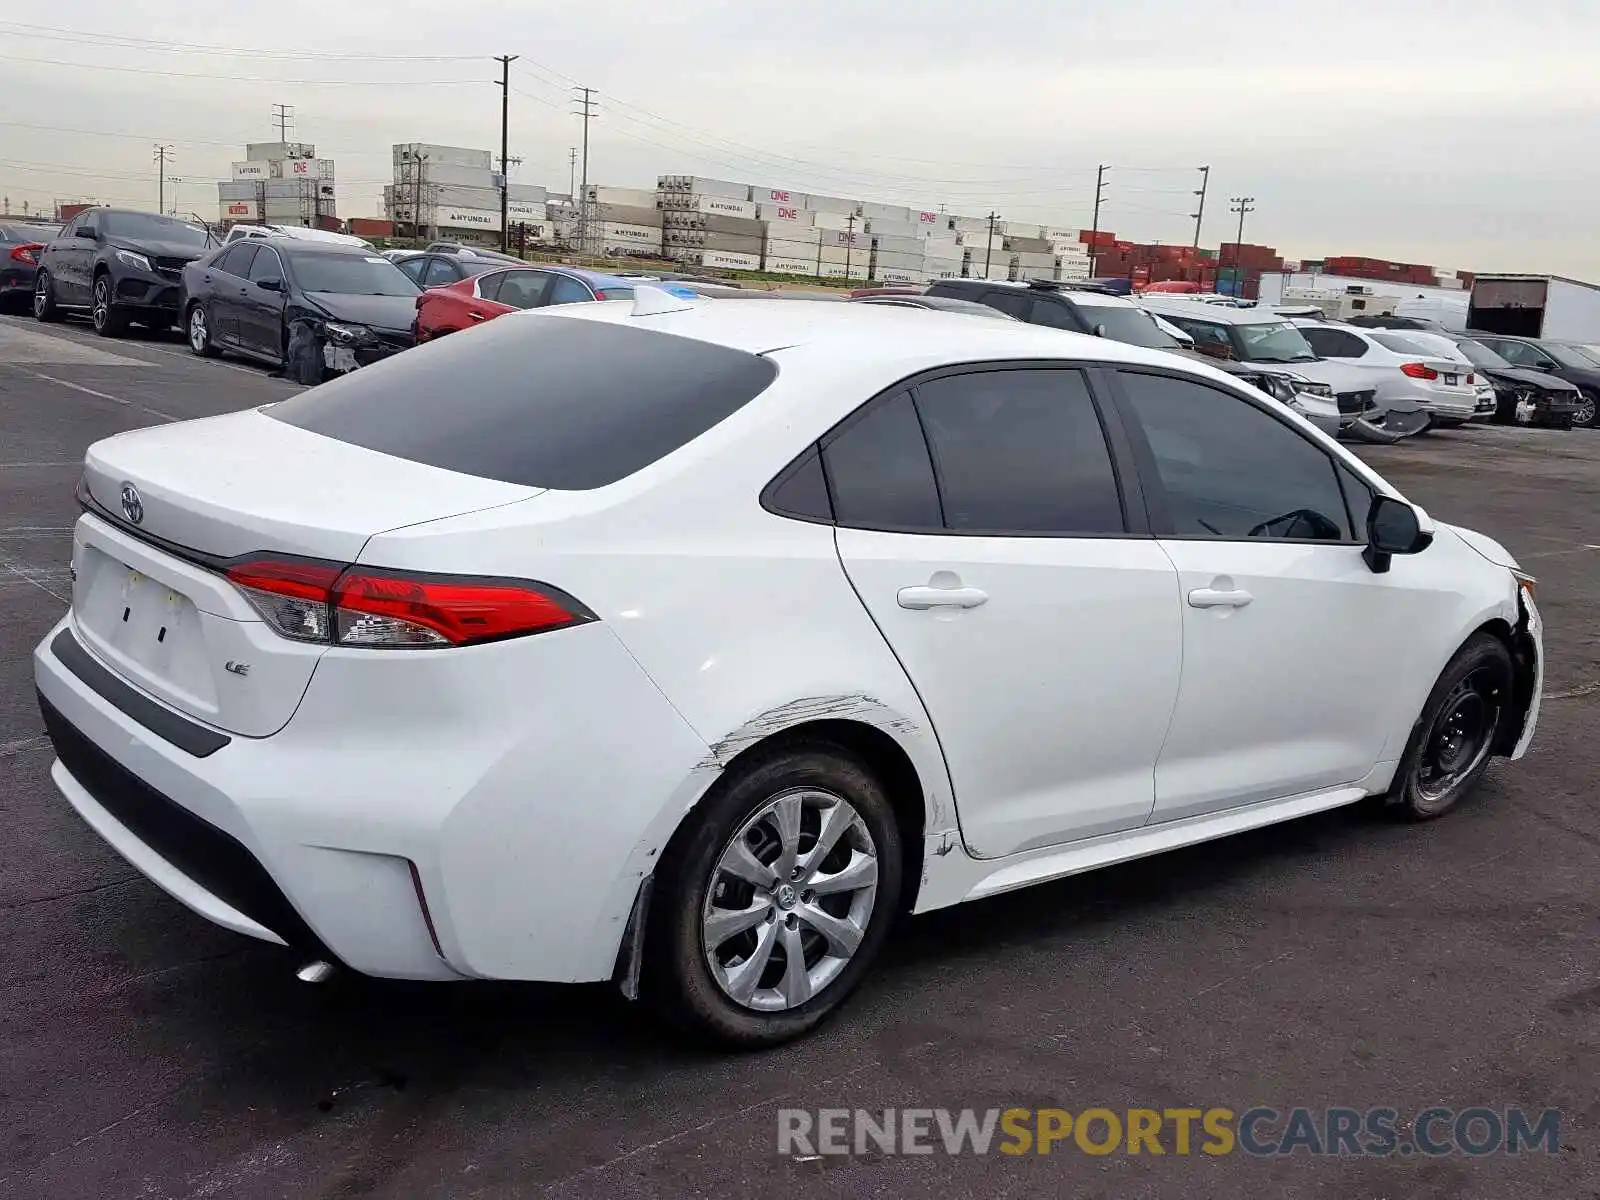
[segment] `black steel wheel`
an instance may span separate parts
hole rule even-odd
[[[1475,634],[1451,660],[1437,682],[1413,731],[1390,797],[1404,816],[1419,820],[1431,819],[1445,814],[1476,788],[1487,768],[1514,694],[1512,659],[1504,643],[1487,633]]]

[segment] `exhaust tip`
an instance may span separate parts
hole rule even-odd
[[[318,960],[301,967],[296,973],[296,978],[302,982],[315,984],[324,982],[334,974],[336,969],[333,965],[325,961]]]

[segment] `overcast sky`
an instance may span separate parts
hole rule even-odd
[[[566,191],[569,149],[581,136],[566,90],[576,82],[597,88],[600,112],[590,131],[590,181],[651,188],[662,172],[693,174],[1087,228],[1097,163],[1110,163],[1101,224],[1132,240],[1189,242],[1199,165],[1212,166],[1202,242],[1233,240],[1229,196],[1255,196],[1244,240],[1275,245],[1289,258],[1360,254],[1476,270],[1541,270],[1600,280],[1595,198],[1600,192],[1600,91],[1593,82],[1600,53],[1600,4],[1478,0],[1345,0],[1324,6],[1265,0],[1126,0],[1102,7],[1048,0],[866,5],[835,0],[737,5],[698,0],[233,0],[201,6],[169,0],[55,0],[50,5],[10,6],[0,36],[0,191],[17,208],[80,198],[155,207],[154,141],[173,145],[181,207],[215,218],[216,186],[247,141],[273,141],[272,103],[294,105],[297,137],[335,160],[341,215],[379,215],[392,142],[416,140],[499,149],[498,53],[512,53],[511,152],[524,160],[512,178]]]

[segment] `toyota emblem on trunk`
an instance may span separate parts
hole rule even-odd
[[[122,510],[128,520],[135,525],[142,523],[144,516],[144,509],[140,495],[136,487],[130,482],[124,481],[121,485],[120,493]]]

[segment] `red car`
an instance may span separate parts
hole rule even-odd
[[[414,330],[417,342],[435,339],[517,310],[558,304],[633,298],[633,282],[599,272],[563,267],[526,267],[493,270],[425,291],[417,297]]]

